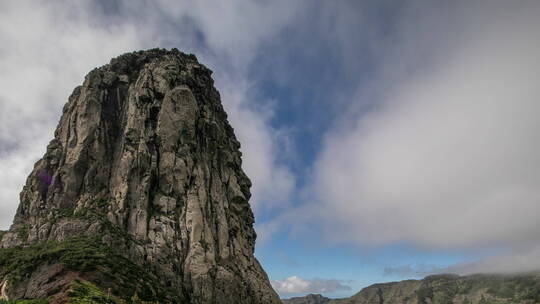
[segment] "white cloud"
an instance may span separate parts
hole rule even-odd
[[[277,292],[287,294],[294,294],[317,293],[330,293],[338,291],[350,290],[351,288],[349,286],[345,285],[343,281],[334,279],[303,279],[297,276],[291,276],[281,280],[275,280],[271,281],[272,285]]]
[[[328,240],[374,246],[405,242],[420,247],[434,249],[471,250],[484,246],[518,247],[540,242],[538,215],[540,211],[540,136],[539,69],[540,33],[536,30],[540,25],[536,15],[539,10],[537,3],[525,2],[515,6],[492,2],[459,6],[456,19],[404,20],[402,44],[395,46],[399,52],[388,51],[388,61],[382,61],[375,87],[382,101],[368,112],[360,114],[352,110],[343,116],[342,124],[329,133],[315,168],[315,182],[311,189],[320,203],[319,218],[323,218]],[[413,31],[422,27],[434,32],[425,36],[423,30]],[[402,62],[413,62],[415,66],[399,67]],[[387,76],[392,67],[397,75]],[[424,61],[416,56],[428,53]]]
[[[34,163],[45,151],[47,142],[51,139],[63,105],[74,87],[82,82],[85,74],[93,68],[107,63],[109,59],[125,52],[154,47],[174,47],[197,54],[202,63],[214,69],[217,89],[224,92],[223,102],[243,147],[244,157],[244,168],[253,180],[254,205],[273,203],[268,207],[277,206],[285,200],[294,185],[294,177],[287,167],[280,165],[279,152],[287,135],[269,125],[270,117],[248,90],[250,86],[247,70],[261,43],[277,33],[292,20],[295,11],[287,8],[285,1],[266,4],[236,1],[234,6],[222,6],[218,2],[162,1],[150,4],[142,1],[118,2],[118,12],[105,11],[94,1],[71,2],[67,1],[53,2],[10,1],[0,3],[0,113],[0,228],[6,228],[10,223],[19,201],[18,195]],[[249,15],[231,7],[245,7],[254,10]],[[196,40],[199,33],[206,39],[201,46]],[[269,194],[270,199],[258,204]]]
[[[397,266],[385,267],[383,270],[383,275],[388,276],[395,276],[400,277],[413,278],[424,277],[431,274],[443,272],[441,268],[435,265],[429,265],[422,264],[418,265],[409,265]]]
[[[525,272],[536,271],[540,270],[540,246],[534,244],[533,246],[520,248],[474,261],[461,263],[445,268],[440,269],[438,272],[455,273],[466,275],[480,273],[504,273]]]
[[[260,107],[257,111],[250,106],[257,102],[249,92],[249,83],[243,79],[232,80],[221,78],[218,74],[216,78],[225,108],[228,114],[230,121],[241,144],[241,150],[243,154],[243,168],[252,181],[252,198],[251,202],[256,211],[261,208],[272,208],[285,205],[294,188],[295,178],[289,168],[277,161],[286,157],[286,143],[288,134],[270,126],[269,122],[273,115],[271,108]]]
[[[211,52],[224,53],[218,56],[226,55],[227,59],[233,62],[232,66],[236,68],[240,66],[245,67],[258,51],[262,42],[271,39],[292,22],[301,9],[303,1],[293,1],[281,0],[269,2],[259,1],[232,0],[226,2],[215,0],[209,1],[159,1],[162,9],[175,18],[189,18],[194,22],[200,32],[204,35],[205,41],[208,45]]]
[[[501,274],[510,273],[520,273],[540,270],[540,246],[536,245],[531,245],[509,250],[485,257],[470,261],[462,262],[445,267],[431,264],[421,264],[392,266],[384,268],[383,275],[412,278],[421,278],[431,274],[450,273],[464,275],[468,275],[482,273],[497,273]]]

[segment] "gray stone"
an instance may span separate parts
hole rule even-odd
[[[4,234],[0,246],[4,248],[47,241],[60,242],[76,236],[98,236],[116,249],[118,253],[145,267],[162,280],[165,287],[176,292],[189,303],[280,303],[265,273],[253,255],[256,236],[253,226],[254,218],[248,202],[251,183],[242,170],[240,147],[221,104],[219,94],[213,86],[211,71],[197,62],[196,57],[173,50],[152,49],[119,56],[106,65],[89,72],[82,86],[76,87],[65,106],[54,137],[43,158],[36,163],[20,196],[21,202],[10,231]],[[26,281],[15,286],[4,283],[0,295],[12,299],[43,294],[47,275],[54,264],[33,272]],[[90,216],[102,212],[103,221]],[[8,280],[0,277],[0,283]]]

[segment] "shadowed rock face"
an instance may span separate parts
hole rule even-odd
[[[149,282],[134,279],[142,285],[125,286],[114,280],[114,274],[103,277],[100,273],[114,270],[114,265],[79,267],[76,261],[71,264],[61,255],[80,248],[69,248],[46,261],[33,261],[28,274],[15,280],[8,259],[0,264],[1,297],[13,299],[49,296],[64,288],[71,277],[91,281],[99,287],[125,291],[125,297],[144,286],[146,298],[189,303],[280,303],[260,265],[253,255],[256,236],[253,227],[254,218],[248,203],[251,183],[241,168],[240,146],[228,121],[208,69],[197,62],[196,56],[156,49],[126,54],[112,60],[109,64],[89,72],[82,86],[76,87],[65,106],[54,137],[42,159],[37,162],[20,196],[21,202],[10,231],[0,236],[2,248],[18,248],[42,244],[60,244],[67,241],[89,238],[126,263],[147,272]]]

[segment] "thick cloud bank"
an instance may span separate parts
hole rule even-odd
[[[538,10],[538,4],[521,2],[515,6],[464,6],[458,18],[436,38],[412,37],[411,46],[430,46],[417,52],[427,52],[437,61],[431,62],[427,59],[392,85],[384,87],[384,83],[389,80],[383,76],[379,80],[385,91],[380,93],[381,101],[368,112],[347,116],[334,132],[329,133],[315,170],[315,184],[313,188],[321,202],[322,216],[327,223],[326,230],[333,241],[374,245],[404,243],[430,249],[473,250],[489,247],[510,250],[526,250],[540,243],[540,172],[538,165],[540,161],[540,59],[540,22],[533,12]],[[432,20],[421,25],[431,27],[437,36],[441,24]],[[475,270],[490,270],[477,264]],[[508,253],[507,257],[525,256]],[[409,27],[419,24],[411,21]],[[527,259],[529,267],[533,260]]]

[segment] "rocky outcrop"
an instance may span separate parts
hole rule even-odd
[[[249,202],[251,182],[241,169],[240,147],[220,102],[220,95],[213,86],[211,71],[199,63],[194,55],[186,55],[174,49],[170,51],[155,49],[122,55],[104,66],[89,72],[82,86],[76,87],[64,108],[59,124],[43,158],[37,162],[20,195],[21,202],[10,231],[1,234],[0,281],[4,283],[0,296],[8,299],[31,298],[55,295],[74,278],[91,282],[101,288],[108,288],[121,299],[136,293],[143,299],[179,303],[280,303],[266,275],[253,254],[256,236],[253,227],[254,219]],[[23,252],[30,257],[22,262],[18,253]],[[58,283],[47,287],[47,280]]]
[[[429,276],[421,280],[410,280],[370,285],[351,297],[343,299],[326,299],[324,304],[489,304],[518,303],[525,304],[540,303],[540,273],[529,273],[525,274],[505,275],[474,275],[468,276],[446,275],[437,275]],[[286,304],[317,303],[319,302],[309,302],[313,295],[308,295],[307,297],[282,300]]]

